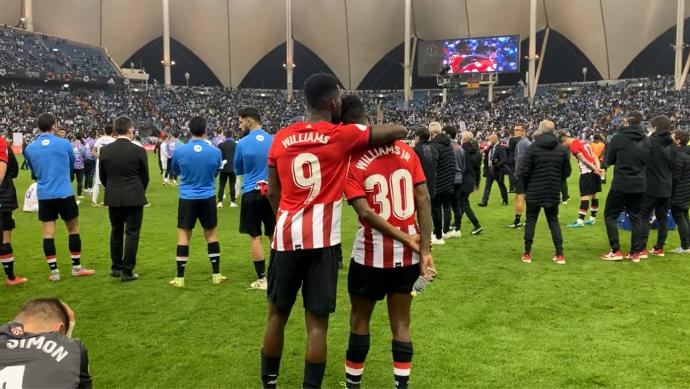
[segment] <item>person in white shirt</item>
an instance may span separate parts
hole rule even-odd
[[[167,136],[164,135],[162,139],[163,139],[162,143],[160,144],[159,155],[160,160],[163,171],[164,172],[163,177],[163,184],[165,185],[169,184],[168,173],[168,159],[169,157],[167,152],[168,140]]]
[[[92,152],[96,160],[96,168],[94,178],[92,196],[92,206],[97,207],[99,206],[98,198],[100,190],[101,183],[99,177],[99,155],[100,149],[104,146],[109,144],[115,141],[115,137],[112,137],[113,131],[113,127],[110,125],[106,125],[104,129],[105,135],[99,138],[94,145]]]

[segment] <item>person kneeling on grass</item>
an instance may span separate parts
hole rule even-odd
[[[532,263],[531,250],[540,209],[543,208],[548,222],[556,252],[552,260],[557,264],[565,264],[563,249],[563,242],[558,217],[560,188],[562,184],[571,174],[571,169],[568,152],[565,148],[559,146],[558,140],[554,133],[555,127],[553,121],[543,120],[534,134],[534,140],[521,161],[517,176],[524,181],[526,192],[526,222],[524,238],[525,250],[521,260],[525,263]]]

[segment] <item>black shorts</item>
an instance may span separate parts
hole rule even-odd
[[[348,276],[348,290],[350,294],[364,297],[372,301],[380,301],[387,295],[392,293],[405,294],[409,294],[412,290],[414,284],[420,274],[419,265],[414,265],[389,269],[371,267],[360,264],[352,260],[350,266]]]
[[[276,222],[275,213],[272,208],[268,199],[260,194],[258,190],[254,190],[243,194],[241,198],[240,221],[240,233],[249,235],[253,237],[261,236],[262,232],[262,223],[263,225],[263,231],[265,236],[272,236],[274,231]]]
[[[213,229],[217,227],[217,217],[216,198],[215,196],[205,199],[179,199],[178,212],[178,229],[190,230],[194,229],[197,219],[198,219],[202,227],[207,230]]]
[[[601,192],[602,188],[602,184],[600,176],[594,173],[585,173],[580,175],[579,182],[579,186],[580,196],[590,196],[595,194]]]
[[[272,250],[268,272],[268,299],[281,311],[289,311],[295,302],[298,291],[302,288],[304,309],[315,315],[323,316],[335,312],[339,261],[342,261],[342,251],[340,245],[330,247],[320,249],[289,251],[280,251]]]
[[[516,180],[514,188],[514,192],[517,194],[526,194],[526,189],[524,181],[524,178],[520,177],[517,177]]]
[[[0,214],[0,231],[11,231],[16,228],[14,227],[16,226],[11,212],[3,212],[1,213]]]
[[[64,221],[69,221],[75,219],[79,216],[79,209],[74,196],[72,196],[63,198],[43,200],[38,199],[38,217],[41,222],[47,222],[56,221],[58,217]]]

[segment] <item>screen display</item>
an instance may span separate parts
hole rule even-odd
[[[443,62],[442,67],[448,70],[448,74],[477,73],[513,73],[519,71],[519,36],[503,36],[501,37],[467,38],[442,41]]]

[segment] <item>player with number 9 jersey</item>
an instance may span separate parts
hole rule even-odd
[[[346,197],[349,202],[359,198],[366,198],[370,207],[391,225],[410,235],[417,235],[419,231],[415,218],[414,186],[427,183],[417,154],[404,142],[398,141],[393,144],[369,149],[359,152],[352,156],[346,183]],[[384,235],[360,218],[360,227],[356,235],[352,256],[353,261],[362,265],[378,268],[395,268],[419,264],[419,254],[400,242]]]

